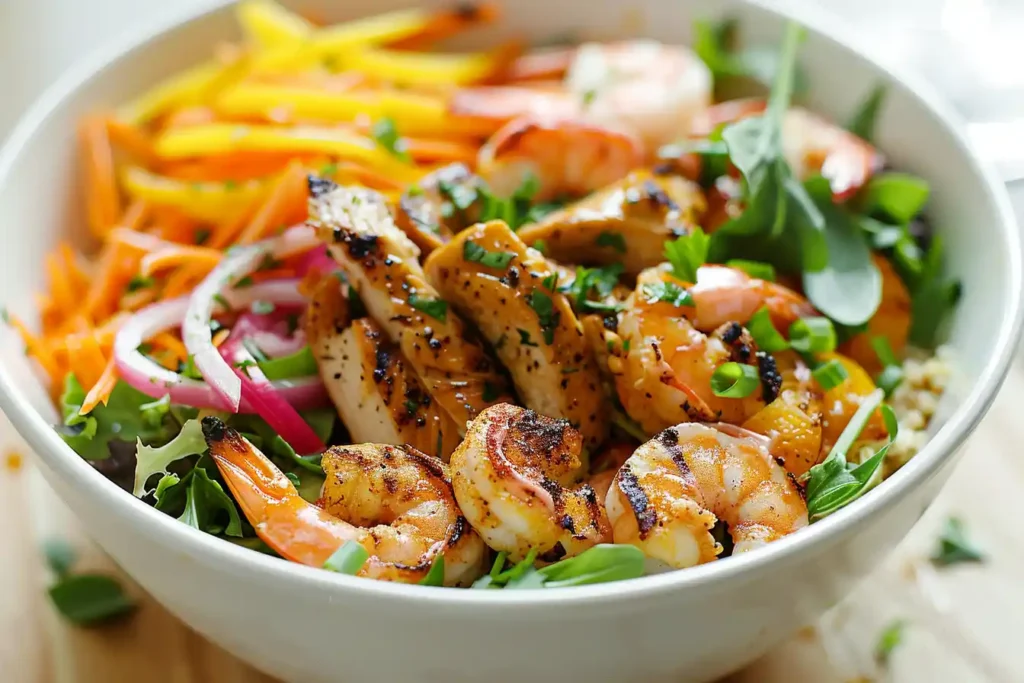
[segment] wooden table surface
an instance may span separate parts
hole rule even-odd
[[[1024,487],[1024,424],[1018,408],[1024,398],[1024,357],[1021,353],[991,411],[969,443],[967,452],[940,498],[891,558],[813,629],[806,630],[746,670],[730,678],[730,683],[849,683],[866,680],[905,683],[995,681],[1000,683],[1024,680],[1024,650],[1019,643],[1024,623],[1024,528],[1017,521],[1015,506]],[[5,548],[0,554],[0,680],[9,683],[99,683],[133,681],[152,683],[266,683],[271,681],[189,630],[133,585],[142,607],[126,621],[97,629],[77,629],[59,620],[43,591],[49,578],[38,548],[44,538],[67,539],[80,550],[83,568],[118,570],[82,533],[68,512],[43,481],[7,424],[2,425],[6,448],[0,473],[0,536]],[[939,572],[925,561],[947,516],[960,516],[989,559],[982,565],[959,565]],[[880,632],[896,619],[906,619],[905,636],[885,671],[874,662],[873,652]]]

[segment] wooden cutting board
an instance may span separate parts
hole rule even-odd
[[[1018,644],[1024,621],[1024,536],[1017,508],[1024,485],[1024,423],[1018,409],[1024,399],[1024,356],[1016,362],[995,405],[969,444],[967,453],[937,502],[889,561],[813,629],[808,629],[731,679],[728,683],[848,683],[869,680],[917,683],[992,681],[1002,683],[1024,680],[1024,649]],[[0,679],[7,683],[105,683],[127,681],[154,683],[269,683],[273,681],[201,638],[132,584],[141,608],[129,620],[89,631],[67,625],[53,611],[44,592],[49,578],[38,549],[43,539],[57,537],[70,541],[81,552],[81,568],[119,571],[84,535],[69,513],[42,480],[6,421],[0,427],[4,446],[0,479],[0,638]],[[989,557],[987,563],[936,570],[925,560],[946,518],[953,513],[964,520],[971,536]],[[893,653],[887,670],[879,667],[872,656],[880,633],[896,619],[906,620],[903,642]]]

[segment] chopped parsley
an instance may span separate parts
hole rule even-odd
[[[547,289],[552,292],[556,291],[557,285],[558,276],[557,271],[545,277],[542,281],[542,285]]]
[[[275,308],[274,304],[271,302],[263,300],[256,300],[251,304],[250,309],[254,314],[261,315],[268,315],[274,312]]]
[[[540,323],[544,340],[546,344],[550,345],[553,343],[555,330],[560,320],[560,312],[554,310],[554,304],[552,299],[548,294],[538,289],[534,289],[528,297],[528,303],[537,315]]]
[[[225,310],[230,310],[231,307],[227,300],[219,293],[212,297],[213,301]]]
[[[127,292],[134,292],[146,288],[154,286],[156,282],[154,278],[137,275],[131,278],[127,285]]]
[[[463,247],[463,257],[467,261],[480,263],[488,268],[505,269],[515,256],[513,252],[504,251],[492,252],[470,240],[465,240]]]
[[[645,284],[642,288],[642,292],[648,303],[665,302],[677,307],[689,306],[693,306],[693,300],[689,292],[675,283],[662,281],[651,284]]]
[[[251,276],[245,276],[234,283],[233,287],[237,289],[240,288],[244,288],[252,286],[255,282]]]
[[[576,276],[569,286],[562,288],[563,293],[567,294],[575,304],[575,308],[582,311],[591,310],[599,311],[608,310],[617,310],[621,307],[617,304],[604,304],[587,300],[593,292],[600,298],[608,297],[618,283],[623,270],[622,264],[613,264],[599,268],[593,268],[577,267]]]
[[[394,120],[388,116],[380,119],[373,125],[371,133],[378,144],[400,160],[410,162],[410,157],[398,132]]]
[[[682,280],[695,283],[697,276],[697,269],[706,263],[711,239],[699,228],[695,228],[690,234],[682,236],[673,241],[665,242],[664,255],[672,266],[673,275]]]
[[[536,347],[539,345],[532,341],[531,336],[529,332],[521,328],[517,328],[517,331],[520,337],[520,345]]]
[[[625,254],[627,249],[624,236],[622,234],[603,231],[596,237],[595,245],[602,247],[610,247],[621,253]]]
[[[448,303],[440,299],[422,299],[413,291],[409,296],[408,301],[409,305],[415,309],[429,316],[442,322],[446,322]]]
[[[939,538],[937,546],[930,559],[937,567],[947,567],[955,564],[966,563],[980,563],[985,561],[985,555],[967,536],[963,522],[959,518],[951,517],[947,521],[942,533]]]

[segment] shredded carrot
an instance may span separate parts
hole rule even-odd
[[[40,365],[51,379],[59,379],[60,373],[57,362],[41,339],[31,332],[21,319],[13,315],[8,315],[8,324],[18,332],[26,348],[26,352],[38,361]]]
[[[230,330],[226,329],[222,329],[213,335],[212,342],[215,347],[219,347],[227,338],[230,334]]]
[[[159,272],[180,266],[184,264],[194,264],[197,269],[205,268],[205,272],[212,270],[220,261],[223,255],[220,251],[208,247],[185,245],[175,245],[175,246],[150,253],[143,258],[140,265],[140,274],[145,277],[149,277]]]
[[[153,224],[149,232],[165,240],[177,243],[192,244],[197,242],[197,233],[201,234],[201,223],[195,219],[186,215],[176,208],[168,206],[154,208],[153,217]]]
[[[71,368],[81,385],[88,390],[96,385],[104,371],[107,362],[100,348],[94,335],[84,334],[68,338],[68,357]]]
[[[89,319],[98,322],[104,319],[115,311],[121,293],[136,273],[140,256],[137,250],[125,246],[122,242],[112,241],[106,244],[101,254],[98,269],[84,298],[84,313]]]
[[[135,126],[130,123],[109,116],[105,121],[107,133],[111,142],[125,151],[139,162],[149,167],[155,167],[160,161],[154,152],[151,140]]]
[[[262,205],[238,238],[238,243],[245,244],[254,242],[266,236],[276,226],[289,225],[305,218],[307,197],[307,173],[301,162],[293,161],[280,177]]]
[[[202,159],[168,164],[162,171],[165,176],[183,180],[208,182],[219,181],[229,185],[242,180],[257,179],[279,173],[295,160],[313,165],[316,155],[299,155],[278,152],[238,151],[203,157]]]
[[[184,295],[203,279],[208,272],[205,268],[205,264],[199,264],[191,263],[181,267],[175,271],[167,278],[164,288],[164,295],[168,298],[176,298]]]
[[[187,360],[189,354],[183,342],[172,334],[168,332],[163,332],[150,339],[150,343],[156,347],[161,348],[172,354],[178,360],[183,362]]]
[[[211,107],[205,106],[188,106],[176,110],[166,116],[163,128],[165,130],[172,130],[211,123],[217,120],[216,112]]]
[[[112,354],[101,374],[86,396],[80,409],[79,414],[84,415],[92,411],[98,404],[102,403],[106,405],[111,394],[117,383],[118,377],[117,370],[114,358]]]
[[[475,145],[448,140],[411,138],[405,138],[406,151],[418,162],[460,162],[472,167],[476,165],[477,149]]]
[[[113,153],[104,118],[93,116],[85,119],[80,128],[79,134],[82,150],[82,162],[85,176],[88,222],[93,234],[102,237],[116,222],[120,215],[120,200],[115,172]]]
[[[493,23],[500,15],[500,9],[495,3],[482,3],[478,4],[470,4],[439,12],[431,18],[419,33],[390,43],[390,47],[408,50],[422,50],[440,41],[448,38],[475,25]]]
[[[146,288],[127,293],[122,296],[120,302],[120,309],[128,311],[136,311],[154,302],[157,298],[158,294],[155,288],[151,287]]]

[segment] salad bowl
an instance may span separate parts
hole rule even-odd
[[[955,370],[925,449],[881,486],[835,514],[760,551],[688,569],[619,583],[534,591],[456,591],[369,581],[292,564],[206,536],[145,504],[114,485],[72,451],[51,427],[59,419],[14,334],[5,334],[0,352],[0,406],[37,454],[47,480],[103,548],[154,597],[194,629],[257,668],[288,681],[544,682],[569,680],[590,683],[708,681],[742,667],[803,626],[811,624],[877,566],[920,517],[948,477],[963,444],[993,401],[1016,347],[1021,325],[1021,242],[1003,185],[969,147],[960,122],[927,87],[876,63],[831,21],[806,7],[788,15],[775,3],[709,0],[568,0],[558,3],[520,0],[505,2],[505,19],[468,42],[487,45],[504,35],[524,35],[537,43],[570,33],[586,40],[642,36],[669,42],[689,42],[694,19],[732,15],[749,38],[777,41],[790,15],[809,28],[800,56],[808,77],[807,106],[835,120],[844,120],[876,82],[889,84],[889,98],[878,122],[876,141],[894,165],[927,178],[934,189],[928,217],[947,245],[948,271],[963,283],[963,296],[947,333]],[[86,243],[75,160],[75,122],[90,110],[127,101],[154,82],[194,63],[220,41],[237,37],[230,3],[212,2],[186,16],[170,16],[111,45],[69,72],[30,109],[0,152],[0,212],[5,245],[0,280],[4,305],[23,318],[33,320],[33,294],[42,287],[44,255],[59,238]],[[300,0],[284,4],[336,21],[409,6],[404,0],[352,0],[343,4]]]

